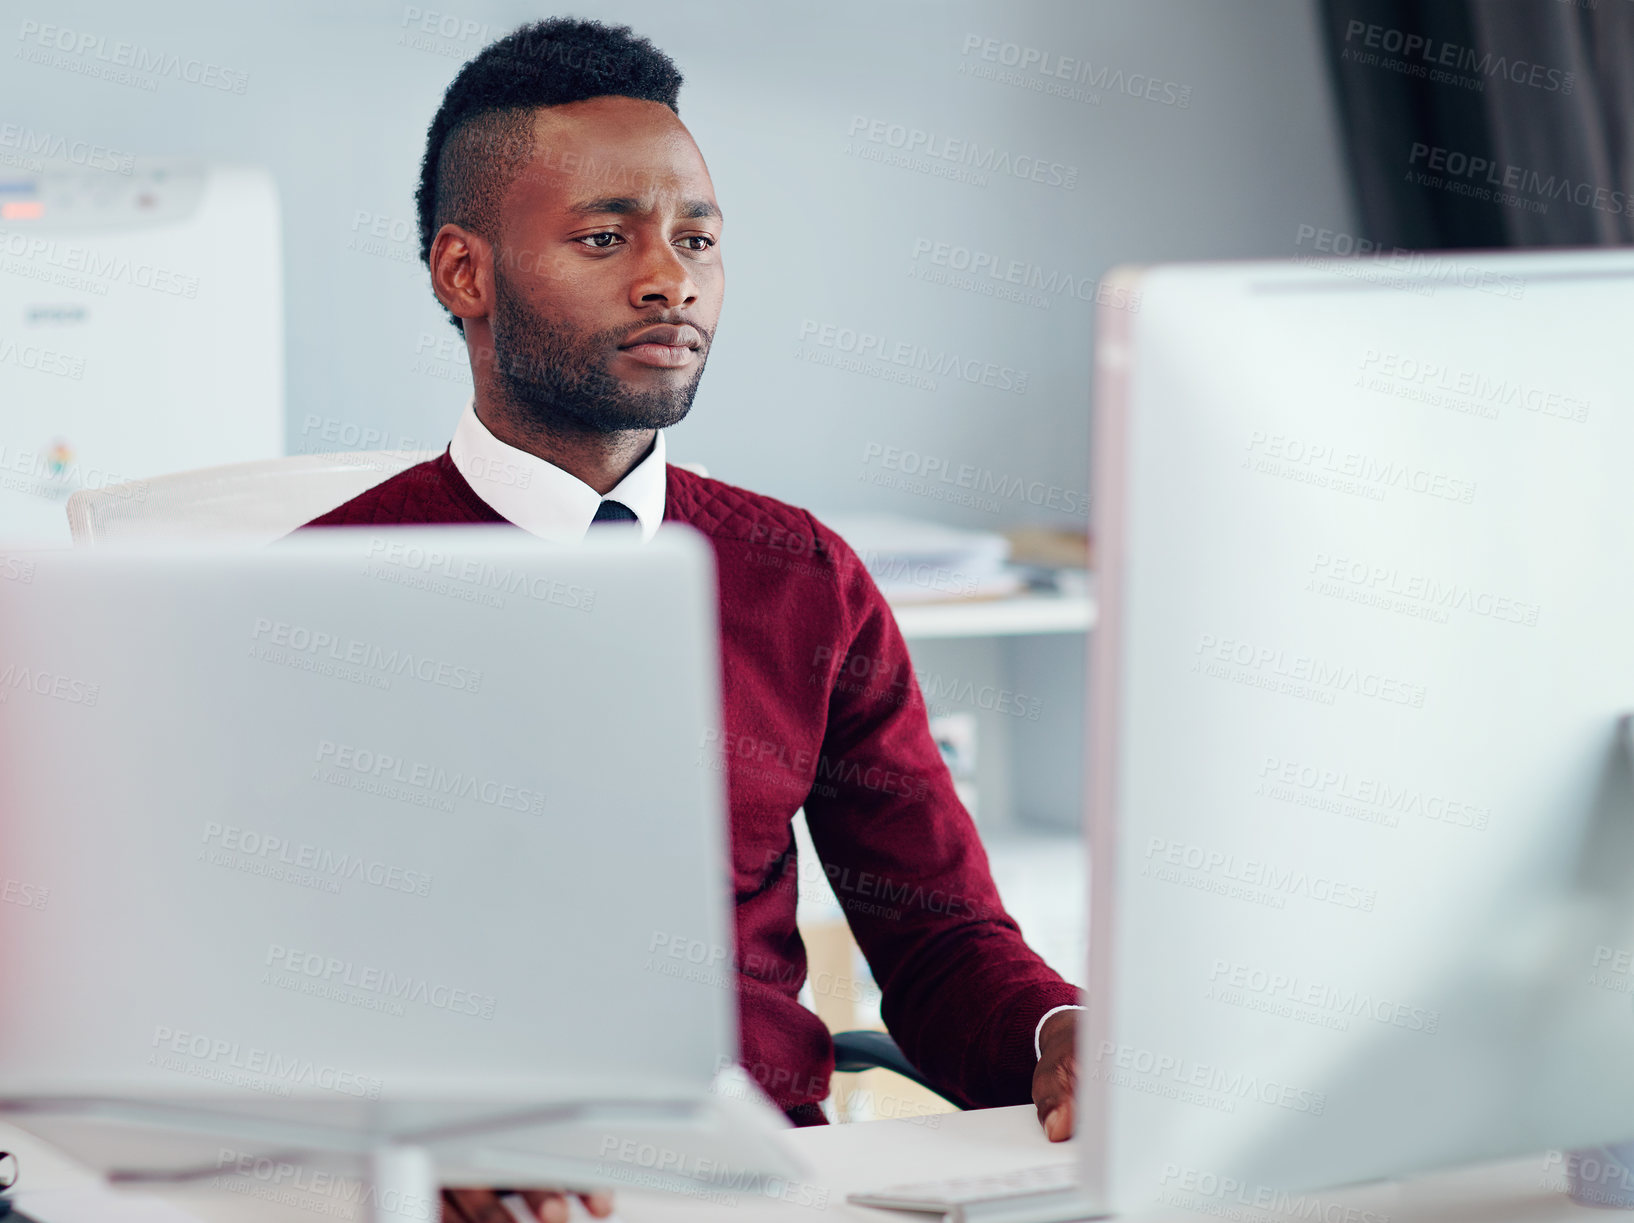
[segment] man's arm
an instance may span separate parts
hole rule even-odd
[[[924,702],[895,619],[859,559],[831,533],[818,527],[833,557],[848,635],[830,669],[827,727],[815,783],[805,805],[813,843],[882,993],[882,1017],[908,1058],[937,1085],[969,1107],[1014,1104],[1032,1101],[1036,1037],[1048,1011],[1079,1002],[1078,991],[1047,967],[1027,945],[1000,900],[980,841],[930,733]]]

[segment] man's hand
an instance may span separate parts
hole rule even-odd
[[[480,1189],[449,1189],[442,1192],[442,1223],[515,1223],[515,1217],[501,1200],[501,1196],[508,1196],[511,1191]],[[546,1223],[567,1223],[570,1217],[567,1194],[544,1190],[519,1190],[514,1193],[526,1202],[532,1215]],[[604,1218],[611,1214],[613,1206],[612,1196],[607,1193],[593,1193],[586,1195],[578,1195],[591,1215],[597,1218]]]
[[[1048,1139],[1053,1142],[1064,1141],[1072,1136],[1075,1126],[1076,1047],[1076,1018],[1079,1011],[1067,1010],[1050,1016],[1039,1035],[1040,1056],[1032,1081],[1032,1095],[1040,1122]]]

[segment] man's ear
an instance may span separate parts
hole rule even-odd
[[[493,248],[485,238],[451,222],[441,227],[431,243],[429,268],[433,290],[439,300],[452,314],[463,320],[487,317],[492,311],[494,295]]]

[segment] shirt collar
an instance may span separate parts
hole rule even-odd
[[[595,489],[556,465],[498,440],[476,416],[474,393],[467,403],[454,432],[450,447],[450,460],[480,498],[505,519],[539,537],[555,542],[572,543],[583,541],[603,498]],[[607,494],[607,499],[618,501],[636,514],[644,543],[652,539],[664,516],[666,492],[666,448],[663,430],[658,430],[649,453]]]

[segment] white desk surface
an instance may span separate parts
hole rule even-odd
[[[1031,1105],[933,1117],[808,1128],[791,1132],[789,1142],[812,1169],[811,1184],[792,1189],[789,1202],[727,1192],[722,1200],[659,1195],[632,1189],[617,1192],[617,1217],[625,1223],[788,1223],[814,1220],[917,1223],[934,1217],[847,1206],[845,1194],[895,1183],[1006,1171],[1071,1158],[1067,1145],[1049,1145],[1040,1132]],[[1618,1217],[1573,1204],[1563,1195],[1558,1172],[1546,1173],[1544,1156],[1338,1193],[1320,1193],[1323,1210],[1310,1218],[1362,1219],[1341,1209],[1350,1205],[1398,1223],[1543,1223]],[[207,1223],[269,1223],[273,1220],[359,1217],[347,1209],[290,1208],[236,1194],[195,1192],[171,1194],[171,1201]],[[0,1147],[19,1153],[22,1190],[86,1185],[90,1175],[27,1135],[0,1124]],[[1198,1223],[1215,1215],[1176,1209],[1149,1218]],[[1278,1219],[1276,1214],[1244,1205],[1233,1216],[1256,1223]]]

